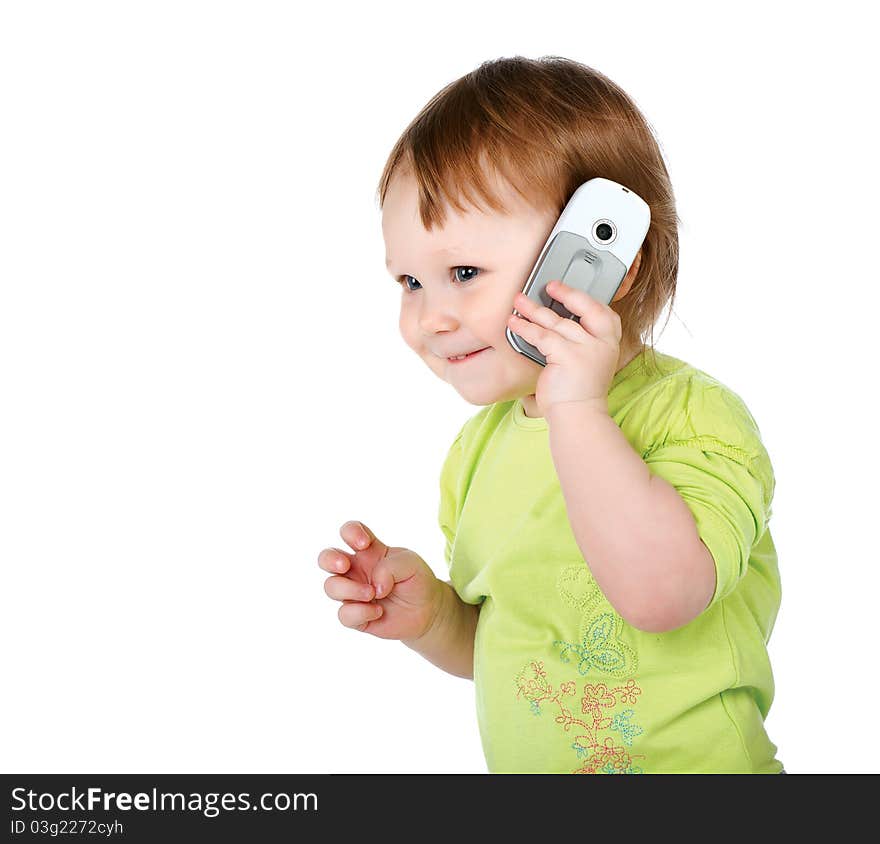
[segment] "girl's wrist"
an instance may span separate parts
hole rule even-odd
[[[473,646],[479,608],[461,601],[451,584],[438,579],[438,588],[434,612],[423,633],[415,639],[400,640],[406,645],[440,668],[456,676],[473,679]]]
[[[402,641],[408,646],[420,651],[425,643],[434,638],[438,633],[442,633],[447,624],[447,618],[450,612],[450,598],[454,597],[452,587],[445,582],[435,578],[436,587],[426,623],[421,633],[414,637]]]

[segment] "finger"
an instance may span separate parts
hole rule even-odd
[[[377,595],[373,585],[359,582],[347,577],[336,575],[326,579],[324,585],[325,593],[334,600],[351,601],[370,601]]]
[[[341,527],[340,532],[341,537],[350,547],[356,551],[365,550],[375,544],[381,546],[379,550],[384,553],[386,546],[378,540],[370,529],[365,526],[362,522],[356,521],[348,521]]]
[[[619,341],[621,335],[619,315],[611,308],[593,297],[586,292],[565,284],[558,280],[553,280],[547,284],[545,288],[548,294],[554,299],[561,302],[567,310],[579,317],[579,324],[582,329],[597,337],[616,336]]]
[[[349,555],[337,548],[326,548],[319,553],[318,560],[318,564],[320,568],[329,572],[342,573],[347,572],[351,565],[351,561]]]
[[[547,358],[560,359],[563,353],[563,346],[569,340],[556,331],[530,322],[520,317],[511,316],[508,321],[510,329],[534,346]]]
[[[567,339],[574,341],[583,340],[583,329],[572,320],[561,316],[549,308],[537,304],[520,292],[515,298],[514,303],[518,311],[530,322],[551,330],[555,331]]]
[[[350,603],[343,603],[338,612],[338,617],[340,621],[344,626],[364,631],[369,623],[381,617],[383,609],[380,603],[368,603],[352,602]]]

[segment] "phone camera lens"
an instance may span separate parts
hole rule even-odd
[[[608,220],[600,220],[593,226],[593,235],[596,240],[603,243],[608,243],[615,239],[616,233],[614,225]]]

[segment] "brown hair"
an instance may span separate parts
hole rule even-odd
[[[674,301],[678,264],[678,219],[670,179],[651,127],[630,97],[610,79],[590,67],[564,57],[546,56],[536,59],[517,56],[487,61],[437,92],[409,124],[395,144],[384,167],[377,192],[380,209],[395,170],[412,173],[418,184],[420,217],[426,230],[445,223],[444,201],[465,213],[460,197],[476,206],[482,198],[493,211],[508,213],[485,179],[486,161],[538,210],[553,209],[558,215],[579,185],[599,175],[630,187],[650,205],[651,224],[642,247],[641,265],[629,292],[611,306],[621,318],[624,346],[638,345],[650,328],[653,358],[653,326],[666,305]]]

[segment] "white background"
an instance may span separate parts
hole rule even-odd
[[[316,562],[321,548],[343,546],[338,529],[348,519],[363,520],[387,543],[414,548],[445,578],[437,480],[446,450],[465,419],[478,410],[425,368],[397,333],[398,289],[386,273],[376,187],[386,156],[405,125],[439,88],[493,57],[563,55],[597,68],[628,90],[661,139],[683,223],[678,298],[656,346],[716,376],[742,397],[757,420],[778,476],[771,524],[783,581],[783,603],[770,644],[777,690],[766,728],[791,772],[876,772],[877,523],[877,213],[876,51],[863,4],[556,3],[331,4],[153,2],[4,3],[0,10],[0,346],[1,766],[4,772],[484,772],[470,681],[448,676],[399,644],[341,627]]]

